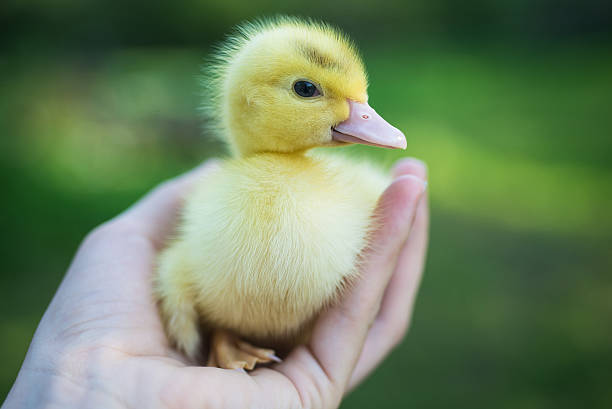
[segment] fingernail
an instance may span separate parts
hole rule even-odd
[[[392,183],[396,181],[408,179],[414,180],[420,182],[422,186],[422,193],[426,191],[428,184],[428,182],[414,175],[410,174],[406,174],[398,176],[394,179]]]

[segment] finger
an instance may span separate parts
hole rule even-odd
[[[267,368],[257,376],[250,376],[240,371],[210,367],[192,366],[183,366],[169,360],[158,357],[151,358],[134,357],[121,361],[116,370],[107,376],[114,384],[112,388],[114,398],[130,407],[155,409],[182,408],[297,408],[300,403],[299,397],[289,380],[279,373]]]
[[[419,206],[413,227],[413,231],[400,254],[396,270],[386,290],[377,321],[385,328],[388,335],[395,334],[397,335],[386,339],[398,341],[402,338],[408,325],[417,291],[421,279],[426,256],[428,233],[429,216],[427,198],[424,197]]]
[[[135,224],[135,227],[152,240],[157,248],[161,245],[166,237],[171,233],[176,223],[177,216],[185,196],[197,181],[201,179],[218,167],[218,162],[214,160],[209,160],[201,165],[186,173],[159,185],[120,216]]]
[[[361,264],[361,276],[354,284],[343,300],[320,317],[313,330],[312,339],[307,346],[299,347],[281,364],[277,368],[305,390],[301,391],[301,396],[318,396],[323,392],[331,398],[340,399],[362,348],[365,336],[378,308],[383,293],[391,276],[400,250],[408,235],[418,202],[424,190],[424,182],[413,175],[404,175],[396,179],[382,195],[377,206],[375,222],[376,228],[372,235],[371,245],[364,251]]]
[[[390,281],[382,301],[379,313],[367,336],[362,353],[356,366],[349,383],[349,390],[354,387],[378,365],[403,338],[409,326],[418,289],[421,280],[426,254],[428,235],[428,223],[429,215],[427,198],[423,197],[419,206],[411,234],[399,257],[397,268]]]
[[[162,400],[167,404],[172,402],[176,405],[164,405],[159,407],[194,408],[283,408],[312,407],[308,405],[304,405],[299,393],[289,378],[278,372],[269,368],[261,368],[247,374],[238,370],[191,366],[180,368],[165,379],[165,383],[160,389],[148,388],[149,392],[162,389],[164,396]],[[135,407],[139,407],[137,401]]]
[[[400,342],[408,328],[414,302],[419,285],[425,260],[428,237],[429,211],[427,198],[425,193],[419,204],[411,233],[402,250],[394,273],[386,289],[381,305],[380,311],[367,335],[363,350],[351,378],[349,389],[357,385],[389,352],[396,344]],[[399,162],[394,168],[394,174],[411,174],[425,179],[427,171],[424,163],[415,159],[409,159]]]

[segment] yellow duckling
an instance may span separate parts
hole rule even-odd
[[[311,325],[322,309],[338,297],[345,283],[356,274],[357,255],[366,244],[372,213],[377,200],[389,181],[378,169],[343,159],[309,153],[310,148],[358,143],[394,148],[406,148],[405,136],[386,122],[367,104],[367,80],[363,65],[353,45],[338,31],[326,25],[289,18],[243,25],[221,48],[209,70],[214,75],[206,87],[213,103],[209,106],[219,120],[219,132],[230,145],[233,156],[198,185],[186,200],[178,237],[161,255],[155,287],[167,333],[171,341],[188,356],[197,361],[203,348],[203,336],[210,336],[209,366],[253,369],[255,364],[278,360],[273,349],[284,351],[308,338]]]

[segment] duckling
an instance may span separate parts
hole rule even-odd
[[[366,72],[355,47],[340,31],[326,24],[292,18],[277,19],[244,24],[220,48],[208,70],[206,89],[208,110],[218,119],[217,132],[229,145],[233,157],[222,162],[214,172],[201,180],[186,199],[177,237],[160,255],[154,287],[167,335],[175,346],[193,360],[201,360],[205,342],[209,340],[208,365],[232,369],[253,369],[255,365],[280,360],[277,355],[308,339],[314,321],[321,312],[339,298],[347,284],[357,273],[358,254],[366,245],[374,208],[378,198],[389,182],[387,176],[373,166],[333,156],[313,153],[311,148],[341,146],[358,143],[382,147],[406,149],[406,140],[402,132],[390,125],[368,105]]]

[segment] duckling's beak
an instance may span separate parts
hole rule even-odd
[[[364,144],[369,145],[390,148],[396,148],[405,149],[407,145],[406,138],[402,132],[388,123],[372,108],[366,103],[359,103],[348,99],[350,112],[349,118],[332,128],[332,139],[336,141]]]

